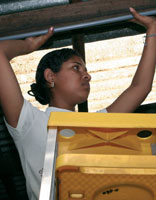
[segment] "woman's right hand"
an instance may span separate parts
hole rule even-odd
[[[24,40],[26,43],[26,47],[27,47],[26,51],[28,51],[25,53],[30,53],[36,50],[40,47],[53,35],[54,29],[53,27],[50,27],[47,33],[47,34],[42,35],[35,37],[31,37],[27,38]]]
[[[36,50],[41,46],[53,35],[54,29],[55,28],[51,27],[46,34],[34,37],[30,37],[25,39],[26,40],[8,40],[0,41],[0,54],[2,54],[6,56],[9,61],[13,58],[17,56],[28,54]]]

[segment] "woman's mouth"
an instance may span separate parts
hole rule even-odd
[[[86,83],[83,83],[82,86],[87,89],[90,90],[90,85],[87,81]]]

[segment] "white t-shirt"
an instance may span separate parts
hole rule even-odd
[[[24,174],[26,178],[26,183],[28,196],[30,200],[38,200],[39,198],[39,193],[40,189],[41,179],[43,168],[45,152],[46,147],[47,135],[47,125],[49,117],[51,112],[71,112],[71,111],[54,107],[48,107],[45,112],[41,111],[37,108],[33,106],[30,102],[24,100],[24,102],[20,115],[18,123],[16,128],[11,127],[5,120],[5,122],[9,132],[11,135],[14,141],[19,153],[22,166]],[[100,110],[97,112],[107,112],[106,109],[102,109],[104,110]]]

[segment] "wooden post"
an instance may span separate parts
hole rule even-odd
[[[84,38],[84,34],[76,31],[75,32],[73,31],[72,37],[72,41],[73,49],[75,49],[82,57],[85,63],[85,51]],[[88,112],[88,101],[85,102],[78,105],[78,111],[81,112]],[[70,0],[70,3],[76,3],[81,2],[81,0]]]

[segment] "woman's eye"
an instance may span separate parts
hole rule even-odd
[[[79,70],[79,66],[74,66],[74,68],[73,66],[74,70]]]

